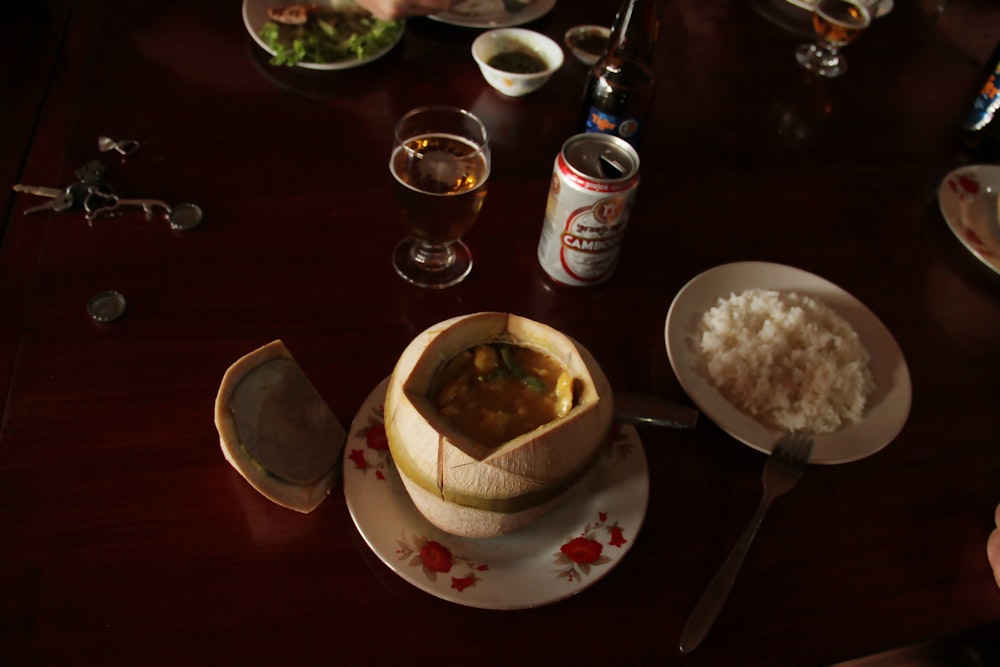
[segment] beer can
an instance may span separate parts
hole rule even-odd
[[[584,133],[569,137],[556,157],[538,249],[538,260],[550,278],[558,284],[569,286],[595,285],[607,280],[614,271],[639,182],[639,157],[635,149],[626,141],[608,134]]]

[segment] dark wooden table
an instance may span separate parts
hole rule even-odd
[[[655,112],[643,152],[643,180],[618,271],[606,286],[577,290],[552,289],[534,259],[553,157],[576,128],[585,68],[571,61],[538,94],[503,99],[483,82],[468,52],[475,30],[412,19],[398,48],[365,68],[329,73],[273,68],[243,29],[239,2],[25,2],[2,20],[4,64],[2,167],[3,240],[0,257],[0,663],[7,665],[96,664],[565,664],[824,665],[901,647],[999,633],[1000,598],[984,553],[999,493],[1000,279],[963,249],[937,211],[936,186],[953,167],[980,160],[956,142],[956,127],[1000,30],[1000,10],[993,1],[953,0],[941,14],[932,2],[902,1],[847,50],[851,71],[836,81],[818,81],[800,70],[792,57],[809,17],[788,5],[734,2],[726,19],[706,27],[663,1]],[[670,368],[663,340],[665,314],[677,290],[702,270],[739,259],[782,262],[822,275],[859,298],[887,325],[904,352],[913,379],[913,412],[888,448],[851,464],[815,467],[768,515],[722,615],[703,646],[688,656],[676,649],[685,618],[758,502],[763,457],[706,420],[690,432],[642,429],[652,491],[645,525],[626,558],[598,584],[559,604],[519,611],[473,610],[423,593],[385,568],[359,537],[339,488],[309,516],[281,509],[253,491],[223,459],[213,421],[213,403],[223,372],[238,356],[280,337],[345,425],[415,334],[447,316],[502,309],[544,321],[579,339],[594,353],[615,386],[690,403]],[[425,102],[457,104],[479,113],[492,131],[495,169],[484,214],[467,238],[477,262],[468,281],[446,291],[423,291],[401,282],[388,261],[401,232],[392,215],[386,162],[395,118]],[[202,205],[203,226],[184,234],[134,213],[88,225],[80,211],[22,216],[38,199],[9,191],[14,182],[65,186],[79,166],[100,158],[119,193]],[[574,23],[611,23],[617,2],[563,2],[530,27],[558,38]],[[88,299],[105,288],[122,291],[129,303],[124,318],[101,326],[84,312]],[[99,135],[141,141],[139,153],[126,157],[97,150]]]

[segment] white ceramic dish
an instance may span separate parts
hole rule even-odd
[[[562,49],[554,40],[538,32],[521,28],[501,28],[487,31],[479,35],[474,41],[471,47],[471,53],[486,81],[499,92],[510,97],[519,97],[540,89],[563,64],[564,56]],[[510,72],[492,67],[489,62],[494,56],[505,51],[528,51],[542,60],[546,66],[545,71],[527,74]]]
[[[523,0],[524,8],[511,12],[502,7],[503,3],[498,1],[490,3],[459,2],[446,12],[430,15],[431,19],[452,25],[475,28],[497,28],[518,26],[535,20],[547,14],[556,5],[556,0]]]
[[[590,472],[569,491],[563,502],[540,520],[510,535],[486,539],[460,538],[435,529],[416,509],[403,487],[387,450],[369,448],[366,437],[370,428],[382,428],[386,380],[372,391],[352,422],[344,452],[344,493],[353,521],[369,547],[392,571],[418,588],[444,600],[471,607],[490,609],[518,609],[539,606],[563,600],[597,583],[623,559],[637,537],[645,517],[649,494],[648,468],[643,448],[634,427],[624,425]]]
[[[581,62],[587,65],[594,65],[598,61],[602,54],[583,50],[577,46],[577,40],[589,35],[598,35],[605,41],[605,48],[610,37],[610,30],[607,26],[591,25],[579,25],[568,29],[564,35],[564,42],[572,54]]]
[[[259,35],[259,30],[267,21],[267,9],[281,3],[274,0],[243,0],[242,13],[244,26],[253,39],[264,51],[272,56],[276,54]],[[296,64],[296,67],[315,70],[343,70],[361,66],[376,60],[391,51],[402,38],[405,29],[405,25],[400,30],[394,42],[365,58],[359,59],[350,59],[328,63],[317,63],[303,62]],[[325,0],[324,4],[334,7],[344,4],[343,0]]]
[[[938,196],[940,210],[951,231],[970,252],[993,271],[1000,274],[1000,212],[997,207],[1000,194],[1000,165],[970,165],[956,169],[946,176],[939,187]]]
[[[909,371],[901,350],[891,334],[877,317],[861,302],[829,281],[794,267],[762,262],[740,262],[716,267],[697,276],[678,292],[671,305],[665,322],[665,338],[670,363],[682,386],[699,408],[722,429],[740,441],[762,452],[769,452],[780,435],[778,430],[764,425],[729,402],[707,377],[700,373],[693,337],[699,317],[719,300],[733,293],[755,288],[792,291],[819,299],[851,324],[871,356],[870,366],[877,386],[861,421],[815,439],[811,462],[828,464],[849,462],[871,455],[884,447],[896,437],[908,418],[912,395]]]

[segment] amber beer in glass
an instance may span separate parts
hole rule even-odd
[[[409,235],[399,243],[393,255],[393,263],[397,273],[406,280],[422,287],[441,288],[456,284],[467,276],[472,266],[471,254],[461,238],[476,221],[486,196],[491,164],[487,132],[481,121],[469,112],[453,107],[435,106],[416,109],[405,115],[397,125],[394,147],[390,160],[390,169],[395,181],[395,205],[397,216]]]
[[[432,242],[446,242],[461,238],[476,220],[486,193],[485,178],[488,172],[485,159],[475,146],[461,139],[444,135],[430,135],[411,139],[406,146],[400,146],[393,155],[392,172],[397,181],[397,204],[401,218],[408,231],[413,235]],[[435,168],[428,168],[435,160],[440,160],[444,160]]]
[[[816,37],[816,43],[802,45],[796,51],[796,58],[803,67],[822,76],[830,78],[842,75],[847,69],[847,61],[838,49],[854,41],[869,26],[871,19],[868,7],[857,0],[816,0],[813,17],[813,26]]]
[[[819,38],[828,43],[843,46],[853,42],[863,31],[867,27],[868,23],[864,16],[864,10],[859,6],[845,0],[825,0],[822,10],[814,13],[813,20],[814,31]]]

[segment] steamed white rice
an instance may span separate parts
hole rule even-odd
[[[765,423],[784,429],[816,434],[828,433],[861,419],[868,399],[875,387],[869,364],[869,354],[850,324],[818,300],[792,292],[753,289],[721,299],[700,319],[696,340],[707,374],[715,386],[735,405]]]

